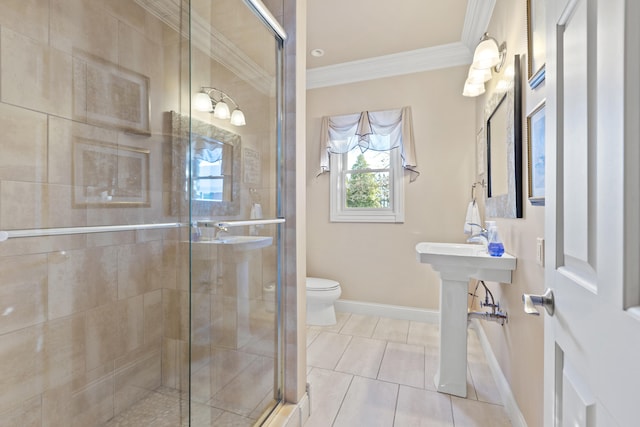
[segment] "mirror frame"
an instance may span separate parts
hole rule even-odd
[[[171,209],[171,215],[186,215],[189,211],[189,198],[185,190],[191,186],[187,183],[186,172],[192,157],[189,152],[191,148],[190,140],[193,135],[197,135],[233,146],[231,200],[227,201],[199,200],[191,200],[191,217],[233,216],[240,214],[240,200],[241,140],[240,136],[205,122],[171,111],[170,115],[171,123],[171,162],[172,166]]]
[[[503,195],[491,196],[490,184],[487,187],[485,205],[487,217],[523,218],[523,203],[522,180],[523,176],[522,153],[522,99],[521,66],[520,55],[515,55],[513,65],[514,73],[513,78],[510,82],[506,91],[496,91],[490,98],[485,107],[485,122],[487,162],[487,181],[490,183],[491,159],[490,153],[491,148],[490,119],[502,102],[506,102],[507,112],[507,117],[514,119],[507,122],[507,161],[508,193]]]

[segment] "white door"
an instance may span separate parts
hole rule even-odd
[[[638,62],[640,51],[638,0],[547,0],[546,131],[547,182],[546,207],[546,284],[555,295],[555,312],[553,316],[545,314],[545,426],[640,427],[640,294],[638,236],[640,213],[638,206],[640,157],[638,153],[640,121],[638,81],[640,77]]]

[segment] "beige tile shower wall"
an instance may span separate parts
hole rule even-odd
[[[461,96],[462,85],[466,77],[464,67],[446,69],[332,87],[308,90],[307,98],[307,275],[331,278],[341,282],[343,299],[439,310],[439,279],[429,265],[417,263],[415,245],[422,241],[449,242],[464,242],[463,224],[475,171],[474,101]],[[329,174],[317,176],[319,169],[320,122],[321,116],[398,108],[411,105],[418,167],[421,174],[412,184],[405,175],[405,221],[401,224],[360,223],[330,223],[329,218]]]
[[[160,22],[130,0],[101,1],[97,0],[9,0],[0,2],[0,230],[168,222],[179,220],[168,215],[167,203],[170,184],[166,170],[169,139],[164,134],[163,111],[180,110],[179,75],[180,39]],[[174,303],[172,295],[180,291],[177,276],[185,271],[177,264],[188,259],[177,243],[180,235],[174,230],[9,239],[0,244],[0,395],[0,425],[85,426],[107,421],[163,382],[161,365],[163,354],[180,352],[170,334],[184,329],[184,318],[162,330],[167,311]],[[149,207],[84,207],[73,202],[73,142],[83,140],[149,151]],[[99,109],[101,101],[116,107],[115,114],[126,117],[139,111],[127,111],[130,103],[119,104],[117,99],[95,99],[96,92],[86,88],[88,60],[98,68],[125,70],[128,75],[149,78],[150,135],[131,134],[118,127],[90,120],[84,107],[89,102]]]

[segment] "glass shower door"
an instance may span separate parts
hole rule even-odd
[[[225,425],[253,425],[263,420],[281,399],[281,352],[278,302],[280,251],[278,210],[279,200],[279,166],[281,50],[281,42],[246,3],[235,1],[206,1],[192,0],[190,17],[190,88],[192,112],[189,123],[189,146],[185,172],[177,172],[187,190],[191,226],[190,241],[190,325],[189,386],[190,418],[192,426]]]

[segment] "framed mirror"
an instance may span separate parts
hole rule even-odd
[[[240,186],[241,139],[238,135],[215,126],[192,118],[189,124],[189,118],[172,111],[170,115],[171,123],[172,150],[171,159],[172,164],[171,215],[185,214],[189,212],[189,193],[191,197],[191,212],[193,217],[231,216],[240,214],[239,190]]]
[[[487,165],[487,197],[485,205],[487,217],[523,218],[522,169],[522,100],[520,55],[515,55],[513,65],[513,79],[506,85],[506,90],[496,90],[489,100],[485,108],[485,118]]]

